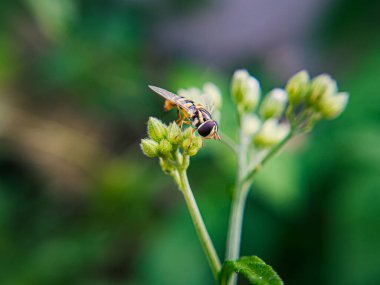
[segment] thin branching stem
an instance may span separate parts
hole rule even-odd
[[[252,180],[256,174],[266,163],[268,161],[280,151],[285,144],[293,137],[294,133],[295,132],[289,132],[289,134],[278,144],[264,157],[260,163],[250,170],[248,172],[245,177],[244,176],[243,182],[247,182],[252,181]]]
[[[249,165],[247,158],[249,155],[249,146],[247,140],[242,131],[240,131],[240,143],[238,155],[238,166],[236,188],[233,195],[230,216],[228,232],[226,254],[226,260],[236,260],[239,258],[240,250],[242,227],[244,216],[244,212],[246,200],[255,175],[267,161],[271,159],[286,143],[293,136],[293,132],[291,132],[277,145],[270,151],[265,156],[258,165],[251,169],[248,169]],[[237,283],[237,275],[233,274],[228,282],[229,285],[233,285]]]
[[[246,174],[247,170],[247,160],[248,156],[249,142],[245,136],[243,131],[240,127],[239,145],[238,150],[238,163],[237,172],[236,187],[232,198],[232,202],[230,214],[228,231],[227,238],[226,256],[226,260],[234,260],[238,259],[240,251],[240,245],[243,219],[245,204],[246,199],[250,185],[249,183],[243,183],[243,180]],[[231,285],[236,284],[237,278],[236,274],[233,274],[228,283]],[[239,118],[239,122],[243,120],[243,118]]]
[[[179,169],[178,172],[179,182],[179,186],[183,194],[194,225],[202,246],[205,253],[214,276],[215,280],[218,281],[219,273],[221,269],[221,264],[218,256],[216,252],[215,248],[209,235],[201,215],[193,194],[189,184],[186,169]]]
[[[240,250],[240,246],[242,227],[243,216],[244,212],[245,204],[246,199],[250,185],[248,182],[243,185],[239,186],[240,190],[233,199],[232,202],[230,220],[230,224],[228,234],[227,249],[226,260],[234,260],[238,259]]]

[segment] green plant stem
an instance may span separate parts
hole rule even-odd
[[[179,186],[183,194],[189,211],[202,246],[207,257],[210,266],[214,276],[215,280],[218,281],[219,273],[221,269],[221,265],[220,261],[210,237],[208,233],[205,225],[196,202],[192,192],[188,181],[187,174],[185,169],[180,169],[182,170],[178,170]]]
[[[247,170],[248,142],[242,130],[240,130],[239,146],[238,151],[238,161],[237,174],[236,187],[232,198],[232,202],[229,221],[229,225],[227,239],[226,256],[226,260],[235,260],[239,258],[240,249],[240,245],[245,204],[246,199],[250,185],[250,183],[243,183],[243,178],[245,177]],[[230,284],[236,284],[237,279],[237,275],[233,274],[228,282]],[[239,119],[242,121],[243,117]]]
[[[291,132],[276,146],[264,157],[260,164],[249,170],[248,167],[247,158],[249,150],[246,140],[242,131],[240,133],[240,145],[238,155],[238,167],[236,188],[232,199],[232,203],[229,222],[228,235],[227,239],[226,260],[236,260],[239,258],[241,241],[242,227],[243,222],[245,205],[248,193],[254,177],[255,175],[267,161],[271,159],[286,143],[293,136],[293,132]],[[237,275],[233,274],[228,282],[229,285],[233,285],[237,283]]]
[[[242,225],[245,203],[250,185],[249,183],[246,183],[240,187],[239,186],[240,190],[232,201],[231,211],[228,234],[226,260],[234,260],[238,259],[240,250],[240,243],[241,239]]]
[[[249,170],[245,177],[243,178],[243,182],[247,182],[252,181],[252,180],[256,174],[266,163],[268,161],[275,155],[276,155],[279,150],[281,150],[284,145],[293,137],[294,133],[292,130],[288,135],[267,154],[260,163],[253,168],[254,169]]]

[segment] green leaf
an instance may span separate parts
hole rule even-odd
[[[235,261],[226,261],[223,266],[220,276],[221,284],[226,285],[233,272],[239,273],[246,277],[250,282],[251,284],[258,285],[283,285],[284,283],[275,271],[268,265],[262,260],[256,256],[252,256],[248,257],[242,257]]]

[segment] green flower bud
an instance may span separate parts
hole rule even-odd
[[[245,135],[248,136],[252,136],[258,132],[261,126],[261,120],[255,115],[247,114],[246,116],[245,114],[242,124],[242,129]]]
[[[158,143],[150,139],[142,139],[140,145],[141,148],[144,154],[149,157],[157,157],[159,153],[158,150]]]
[[[183,141],[187,138],[189,138],[193,136],[193,130],[195,130],[191,127],[187,127],[185,131],[183,132],[182,133],[182,141]]]
[[[254,143],[256,147],[263,148],[269,148],[274,146],[281,142],[289,133],[290,132],[290,128],[288,124],[281,124],[275,119],[270,119],[266,121],[265,121],[261,129],[254,139]]]
[[[240,103],[244,100],[244,96],[246,85],[246,81],[248,80],[249,76],[248,72],[245,70],[237,70],[233,75],[231,88],[232,96],[234,100],[236,103]]]
[[[160,141],[158,148],[159,152],[162,156],[166,157],[170,155],[173,148],[171,144],[167,139],[164,139]]]
[[[282,114],[286,106],[287,100],[288,100],[288,96],[285,90],[277,88],[271,91],[264,99],[261,105],[260,110],[260,114],[263,119],[274,118],[279,118]]]
[[[187,154],[190,156],[194,156],[198,153],[199,149],[191,148],[187,151]]]
[[[254,110],[259,102],[260,96],[260,85],[258,81],[254,77],[250,76],[246,70],[238,70],[233,74],[232,84],[231,88],[232,96],[237,105],[238,109],[240,113],[244,113],[244,112],[248,113]]]
[[[148,123],[148,134],[150,138],[157,142],[158,142],[163,139],[166,138],[167,134],[167,127],[159,120],[153,117],[150,117]]]
[[[190,138],[184,138],[183,142],[182,143],[182,149],[183,147],[184,151],[187,151],[189,148],[190,150],[190,148],[192,141]]]
[[[335,95],[330,96],[326,97],[322,97],[321,101],[319,103],[318,107],[319,111],[322,116],[323,117],[327,119],[333,119],[337,117],[343,112],[346,107],[349,98],[349,94],[345,92],[342,92]]]
[[[203,144],[201,137],[197,136],[195,136],[194,138],[193,136],[192,142],[189,149],[188,148],[187,153],[189,156],[193,156],[196,155],[201,148]]]
[[[168,174],[172,172],[172,171],[176,169],[175,168],[170,162],[166,160],[161,157],[160,156],[159,161],[160,165],[163,172]]]
[[[337,86],[336,81],[332,79],[329,75],[325,74],[321,74],[313,79],[311,83],[310,91],[308,94],[308,103],[313,106],[316,106],[320,100],[324,97],[328,97],[331,96],[337,92]]]
[[[173,122],[169,125],[168,130],[168,132],[167,137],[170,143],[174,145],[178,144],[180,139],[181,131],[178,125],[174,122]]]
[[[191,156],[193,156],[198,153],[198,152],[203,145],[203,142],[201,137],[192,135],[194,136],[190,138],[190,137],[184,139],[182,143],[182,147],[185,153]]]
[[[290,105],[296,106],[298,105],[305,100],[305,98],[309,90],[310,84],[310,80],[309,75],[306,70],[305,72],[304,70],[299,72],[289,79],[289,80],[286,86],[286,90],[288,94],[289,100]]]

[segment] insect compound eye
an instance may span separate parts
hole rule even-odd
[[[207,121],[200,125],[198,129],[198,133],[203,137],[208,137],[213,131],[215,126],[216,127],[217,127],[217,123],[215,121],[209,120],[211,121]]]

